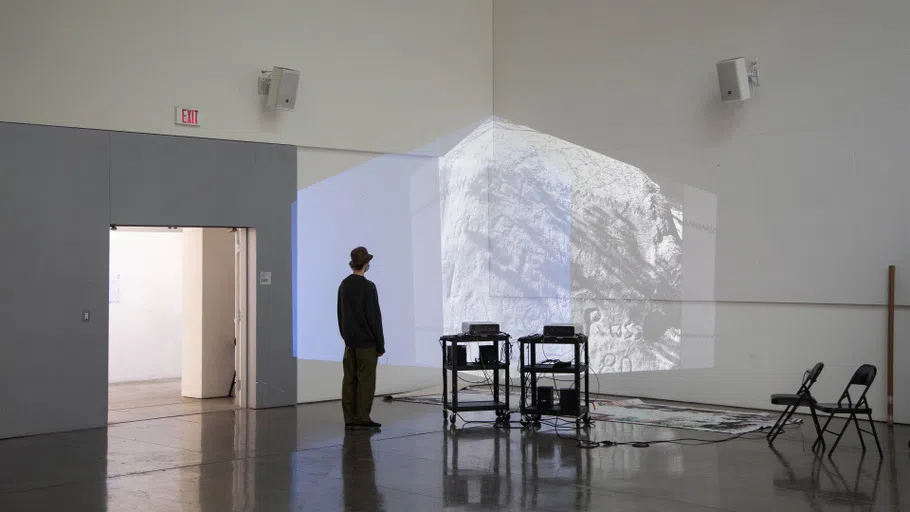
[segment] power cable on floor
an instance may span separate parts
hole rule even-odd
[[[625,446],[630,446],[638,448],[646,448],[656,444],[676,444],[684,446],[700,446],[723,443],[739,439],[750,440],[757,440],[766,439],[766,435],[762,433],[764,429],[756,431],[745,432],[720,439],[713,440],[696,438],[683,438],[668,440],[636,441],[623,442],[609,441],[589,441],[576,438],[574,440],[578,442],[578,448],[591,449],[606,447]],[[750,436],[750,434],[760,434],[757,436]],[[789,426],[798,426],[798,424],[787,425]]]

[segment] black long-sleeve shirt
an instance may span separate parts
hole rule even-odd
[[[347,346],[353,348],[375,348],[379,354],[385,352],[381,313],[379,305],[377,288],[374,284],[363,276],[356,274],[351,274],[343,280],[338,289],[338,317],[339,331]]]

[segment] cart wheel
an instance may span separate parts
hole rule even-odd
[[[448,413],[445,411],[443,411],[443,418],[446,423],[448,420]]]
[[[454,427],[456,420],[456,415],[453,413],[450,417],[450,421]]]

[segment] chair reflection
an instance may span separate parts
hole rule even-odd
[[[844,501],[867,505],[871,508],[875,508],[883,462],[880,458],[873,462],[873,468],[867,467],[865,453],[859,457],[854,471],[851,465],[817,456],[812,457],[811,465],[808,469],[796,467],[772,445],[771,449],[783,467],[786,477],[774,477],[774,486],[782,489],[803,491],[811,509],[819,511],[826,510],[834,504],[842,505]],[[852,478],[844,474],[848,468]]]

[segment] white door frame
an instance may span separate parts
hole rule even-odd
[[[251,242],[248,228],[235,228],[234,232],[235,248],[235,312],[234,319],[236,344],[235,349],[235,369],[236,373],[235,394],[235,404],[241,408],[249,408],[249,392],[248,369],[250,338],[252,332],[255,337],[255,316],[251,316],[248,312],[255,309],[255,297],[251,298],[251,294],[255,294],[255,287],[250,287],[250,274],[249,270],[251,261],[255,266],[255,246]]]
[[[235,261],[235,278],[234,297],[235,311],[234,320],[236,344],[235,349],[235,361],[236,381],[234,389],[235,403],[239,408],[250,408],[250,396],[249,391],[252,386],[248,385],[249,365],[249,347],[255,342],[256,320],[256,272],[249,272],[250,268],[256,268],[255,230],[248,228],[228,228],[234,232]],[[188,228],[192,226],[155,226],[122,225],[110,226],[112,230],[155,232],[155,231],[168,232]]]

